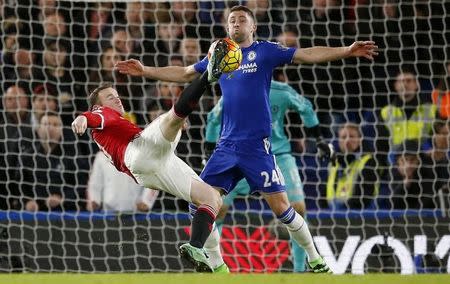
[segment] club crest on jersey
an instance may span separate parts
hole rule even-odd
[[[255,51],[250,51],[247,56],[247,60],[250,61],[250,62],[255,60],[257,55]]]

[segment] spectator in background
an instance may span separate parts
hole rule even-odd
[[[432,124],[436,114],[436,106],[432,104],[427,96],[420,93],[417,75],[411,70],[405,69],[398,72],[393,86],[396,94],[396,96],[392,102],[381,109],[379,121],[378,132],[377,150],[380,158],[380,163],[386,164],[386,157],[393,148],[398,146],[408,139],[424,140],[429,139],[431,132]],[[392,161],[392,157],[389,157],[388,161]]]
[[[264,40],[268,40],[273,38],[281,32],[281,24],[279,12],[275,9],[271,9],[272,7],[271,1],[267,0],[247,0],[246,6],[254,13],[256,20],[257,29],[255,34],[257,39]]]
[[[132,53],[133,49],[133,44],[131,40],[129,38],[127,31],[124,29],[119,28],[114,31],[111,37],[110,41],[111,45],[117,53],[121,56],[125,58]]]
[[[26,147],[25,142],[31,143],[32,139],[32,131],[30,127],[30,122],[29,99],[23,89],[17,86],[10,86],[2,97],[3,110],[0,114],[0,210],[7,210],[17,207],[17,194],[14,194],[14,189],[11,184],[14,180],[14,173],[17,168],[17,159],[23,151],[22,147]]]
[[[322,125],[322,131],[325,137],[335,137],[338,125],[350,121],[356,122],[355,115],[355,111],[360,108],[360,102],[361,94],[358,84],[353,83],[361,79],[358,72],[355,68],[357,60],[353,59],[345,60],[345,62],[355,62],[353,65],[346,64],[341,60],[331,62],[326,65],[320,64],[309,66],[303,65],[299,72],[300,77],[302,94],[314,102],[320,120]],[[301,21],[299,22],[300,34],[300,48],[306,48],[319,45],[326,46],[339,46],[346,45],[348,41],[346,37],[348,33],[345,19],[343,17],[341,0],[312,0],[310,5],[299,11]],[[353,35],[350,40],[353,41]]]
[[[183,36],[192,38],[199,37],[199,35],[197,32],[198,25],[197,14],[197,1],[172,1],[170,4],[170,12],[173,18],[175,23],[182,25]]]
[[[108,45],[113,31],[113,25],[121,23],[124,21],[123,16],[120,9],[116,9],[114,3],[104,2],[99,3],[93,3],[88,8],[86,12],[86,17],[88,20],[87,24],[83,27],[86,37],[87,47],[90,54],[88,53],[90,65],[95,65],[96,58],[95,54],[100,52],[104,46]]]
[[[43,53],[43,60],[42,65],[35,69],[34,77],[38,84],[45,84],[55,90],[58,95],[59,106],[62,112],[62,117],[64,124],[70,124],[70,122],[73,118],[74,112],[85,105],[85,98],[81,97],[82,96],[75,97],[75,94],[79,94],[77,91],[79,86],[81,86],[81,79],[73,75],[70,63],[68,59],[68,51],[66,46],[59,41],[53,41],[48,43]]]
[[[157,60],[157,66],[167,66],[170,55],[174,53],[179,50],[180,44],[180,38],[182,38],[183,33],[181,24],[177,23],[168,22],[163,24],[158,25],[157,30],[157,38],[156,42],[157,52],[156,56]]]
[[[37,130],[38,126],[39,126],[39,122],[43,115],[48,112],[58,112],[58,101],[56,92],[50,85],[42,84],[36,86],[33,90],[32,102],[31,123],[33,130]]]
[[[437,193],[437,191],[442,188],[447,188],[446,192],[448,193],[450,189],[450,120],[436,120],[433,125],[432,149],[424,158],[424,166],[430,168],[434,174],[433,183],[434,183],[433,187]]]
[[[446,119],[450,119],[450,62],[449,60],[445,66],[445,71],[444,75],[438,82],[436,87],[432,93],[432,97],[433,103],[437,106],[439,117]]]
[[[364,209],[370,206],[378,191],[379,181],[376,162],[372,154],[364,151],[363,144],[363,138],[358,124],[348,123],[338,128],[339,150],[337,153],[337,163],[331,166],[329,170],[326,192],[326,196],[330,207],[338,209]]]
[[[188,66],[194,64],[199,60],[201,53],[199,40],[195,38],[183,38],[180,45],[179,52],[182,57],[184,62],[184,66]]]
[[[51,113],[47,113],[41,117],[36,134],[38,139],[33,146],[25,150],[19,157],[19,163],[20,167],[15,174],[15,178],[19,183],[17,190],[17,194],[21,198],[20,208],[30,211],[47,210],[79,210],[78,202],[81,200],[82,193],[78,192],[76,175],[79,169],[73,156],[75,154],[70,152],[64,146],[62,142],[63,135],[62,122],[61,118],[57,114]]]
[[[127,2],[126,6],[125,17],[129,43],[131,50],[132,57],[140,60],[151,66],[155,66],[154,55],[155,51],[154,47],[155,29],[155,17],[153,17],[152,12],[157,4],[153,3]]]
[[[433,180],[434,176],[432,171],[430,168],[423,166],[423,159],[420,153],[420,144],[418,140],[411,140],[409,139],[404,141],[395,148],[395,159],[396,167],[394,175],[400,178],[395,178],[391,185],[391,189],[393,194],[392,201],[393,207],[396,209],[433,209],[438,208],[436,189],[433,186]]]
[[[30,119],[29,98],[25,92],[22,87],[16,86],[10,86],[7,90],[3,97],[2,104],[3,102],[3,111],[0,117],[3,126],[12,125],[21,126],[30,124]],[[10,132],[4,137],[12,137],[14,136],[12,132]]]
[[[100,151],[96,154],[89,179],[87,197],[88,195],[87,210],[92,211],[101,209],[115,211],[135,211],[148,212],[152,207],[160,191],[144,188],[138,184],[129,176],[118,171],[111,163],[104,153]]]

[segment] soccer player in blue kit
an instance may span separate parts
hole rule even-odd
[[[334,152],[331,145],[327,144],[320,134],[318,118],[310,101],[297,93],[294,89],[287,84],[272,80],[269,95],[272,118],[272,133],[271,137],[272,151],[275,156],[278,165],[285,180],[285,186],[288,198],[291,205],[301,216],[305,218],[306,209],[304,199],[303,185],[301,181],[297,165],[293,155],[290,141],[285,132],[285,115],[288,110],[295,110],[301,117],[307,134],[315,137],[319,155],[319,158],[325,158],[330,156],[330,152]],[[205,135],[205,162],[209,159],[220,136],[222,111],[222,99],[220,99],[215,106],[208,114]],[[223,204],[217,216],[216,223],[220,235],[224,219],[228,209],[238,195],[245,195],[249,194],[251,188],[244,178],[236,185],[234,189],[223,198]],[[293,259],[293,264],[294,272],[305,272],[305,251],[295,241],[291,241],[291,252]],[[337,156],[331,154],[332,163]]]
[[[265,199],[279,220],[285,224],[293,239],[305,249],[311,269],[317,273],[331,273],[330,269],[315,248],[311,234],[305,221],[290,205],[285,189],[284,180],[277,166],[270,147],[271,125],[271,115],[268,95],[273,69],[278,66],[290,63],[298,64],[302,63],[313,64],[353,57],[364,57],[371,60],[377,55],[377,47],[373,41],[356,41],[351,46],[338,47],[287,48],[279,44],[266,41],[255,41],[253,36],[256,30],[255,18],[251,10],[244,6],[234,6],[230,10],[227,20],[226,28],[230,38],[239,44],[243,54],[243,60],[238,70],[228,74],[216,74],[222,91],[223,101],[222,126],[221,136],[214,152],[203,170],[201,177],[205,182],[226,194],[231,191],[244,176],[254,192],[258,191]],[[208,60],[206,56],[201,62],[185,67],[176,66],[158,67],[143,66],[139,61],[133,59],[116,63],[116,67],[120,73],[167,81],[189,82],[201,75],[207,68]],[[217,230],[213,230],[205,244],[205,248],[210,257],[210,263],[215,271],[227,270],[220,255],[219,238]],[[209,71],[210,76],[215,75]]]

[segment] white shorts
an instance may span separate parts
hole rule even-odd
[[[138,182],[138,183],[147,188],[162,190],[187,201],[191,203],[191,178],[201,181],[201,179],[189,166],[174,154],[175,149],[181,136],[181,131],[179,132],[175,141],[171,142],[164,137],[160,128],[161,118],[165,115],[169,115],[169,112],[160,116],[144,129],[138,137],[128,144],[125,154],[124,160],[125,164]]]

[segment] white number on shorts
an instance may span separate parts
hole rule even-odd
[[[280,178],[276,170],[273,170],[272,173],[272,177],[270,177],[269,173],[265,171],[262,171],[260,175],[264,177],[264,187],[270,187],[272,184],[272,182],[278,184],[284,184],[284,181],[280,180]]]

